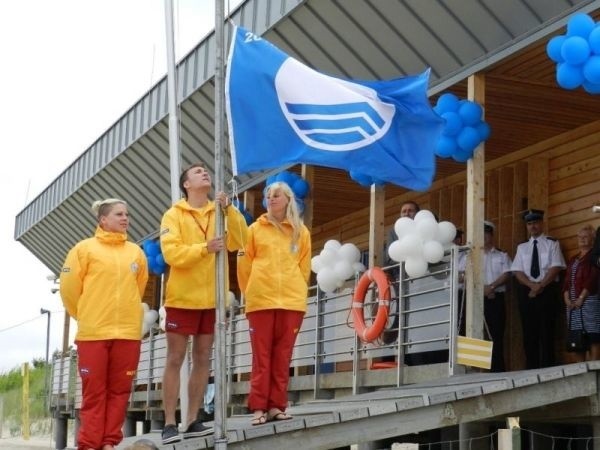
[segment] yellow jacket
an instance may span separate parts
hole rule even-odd
[[[215,309],[215,253],[208,253],[207,242],[215,237],[215,202],[209,201],[203,208],[192,208],[185,199],[181,199],[170,208],[164,215],[162,219],[160,240],[162,252],[165,260],[170,266],[166,290],[165,306],[188,309]],[[228,251],[236,251],[244,246],[248,227],[242,214],[234,206],[229,206],[226,210],[227,225],[226,246]],[[228,275],[225,279],[228,284]]]
[[[127,241],[127,234],[108,232],[98,227],[94,237],[82,240],[69,251],[60,276],[60,292],[65,307],[70,316],[77,320],[78,324],[77,340],[85,341],[94,340],[120,339],[141,340],[143,313],[141,302],[148,278],[147,260],[142,250],[138,245]]]
[[[300,237],[295,249],[291,249],[292,228],[288,221],[283,221],[281,230],[267,220],[267,215],[263,214],[248,229],[248,241],[245,248],[245,253],[239,252],[237,270],[240,287],[245,297],[246,312],[269,309],[283,309],[305,312],[311,266],[311,240],[309,231],[303,224],[301,230]]]

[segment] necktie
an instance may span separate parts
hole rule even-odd
[[[530,273],[532,278],[537,278],[540,274],[539,257],[537,244],[537,240],[534,239],[533,244],[533,248],[531,264]]]

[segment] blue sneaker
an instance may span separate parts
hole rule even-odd
[[[191,422],[184,433],[184,439],[199,437],[207,435],[213,433],[213,427],[208,427],[202,424],[201,420],[196,420]]]
[[[180,441],[181,439],[177,426],[172,424],[165,425],[161,434],[163,444],[167,444]]]

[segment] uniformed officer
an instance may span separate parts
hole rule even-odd
[[[505,324],[505,311],[504,298],[507,282],[510,278],[511,272],[511,261],[507,253],[495,248],[494,241],[495,225],[489,221],[484,221],[484,315],[489,336],[493,342],[493,347],[491,372],[500,372],[505,370],[504,359],[504,349],[503,345]],[[466,267],[466,253],[461,253],[458,263],[459,277],[459,292],[461,291]],[[464,304],[460,304],[460,325],[459,334],[464,335],[465,331],[465,312]],[[459,293],[459,298],[464,298]]]
[[[544,211],[531,208],[523,213],[523,219],[526,223],[529,240],[518,245],[516,254],[511,268],[519,284],[518,295],[523,334],[523,341],[526,359],[526,369],[532,369],[551,366],[554,362],[554,355],[553,342],[554,338],[555,312],[559,296],[558,275],[566,266],[558,240],[543,235],[543,221]]]

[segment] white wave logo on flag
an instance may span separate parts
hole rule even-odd
[[[301,140],[307,145],[320,150],[337,151],[348,151],[362,148],[373,143],[385,135],[391,125],[395,112],[395,105],[381,102],[375,90],[316,72],[292,58],[288,58],[282,64],[275,77],[275,87],[280,105],[287,121]]]

